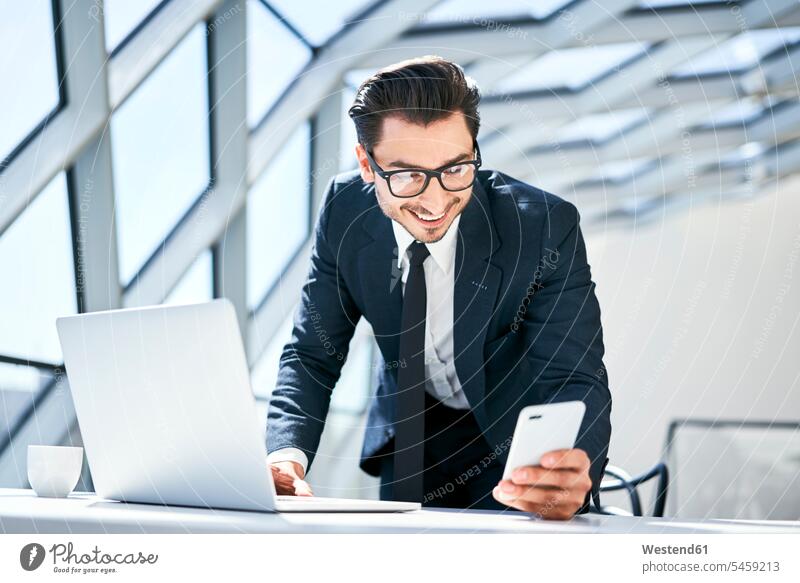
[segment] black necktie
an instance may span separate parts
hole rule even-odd
[[[426,287],[423,263],[430,253],[424,244],[416,241],[409,246],[409,271],[403,295],[401,331],[399,347],[399,361],[403,366],[398,367],[398,392],[396,404],[393,496],[395,500],[421,502],[423,495],[423,475],[425,382],[424,353],[425,345]]]

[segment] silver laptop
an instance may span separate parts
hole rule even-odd
[[[266,463],[265,420],[258,417],[236,315],[231,303],[223,299],[201,304],[116,310],[59,318],[57,326],[74,403],[96,492],[103,497],[122,501],[226,509],[266,511],[293,511],[388,512],[418,510],[420,503],[310,497],[276,496],[271,473]]]

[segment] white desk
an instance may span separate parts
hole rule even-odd
[[[409,513],[305,513],[279,514],[120,503],[101,499],[91,495],[76,493],[65,499],[38,498],[30,489],[0,489],[0,533],[309,533],[313,532],[342,533],[574,533],[780,533],[800,534],[800,521],[696,520],[619,517],[593,514],[575,516],[571,521],[560,522],[535,519],[518,512],[469,511],[453,510],[425,510]]]

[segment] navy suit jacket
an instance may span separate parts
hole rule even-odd
[[[606,463],[611,430],[610,421],[611,400],[604,363],[600,313],[575,206],[554,195],[495,171],[481,170],[460,221],[454,269],[454,342],[455,368],[474,415],[496,456],[504,463],[520,409],[527,405],[574,400],[584,401],[587,410],[575,446],[586,451],[591,461],[592,495],[596,495]],[[293,336],[282,352],[277,383],[271,398],[267,426],[268,452],[291,446],[304,451],[312,464],[328,411],[331,394],[347,354],[355,326],[362,315],[370,322],[383,359],[376,393],[371,400],[361,459],[361,469],[378,476],[381,456],[391,455],[396,384],[402,299],[396,244],[390,221],[378,207],[373,183],[364,183],[357,171],[337,175],[330,183],[321,206],[308,275],[294,319]],[[588,510],[588,494],[579,513]]]

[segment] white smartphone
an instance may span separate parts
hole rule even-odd
[[[581,401],[563,402],[529,406],[522,409],[519,415],[504,471],[503,479],[509,479],[513,471],[519,467],[540,465],[540,459],[546,453],[553,450],[573,448],[585,413],[585,404]]]

